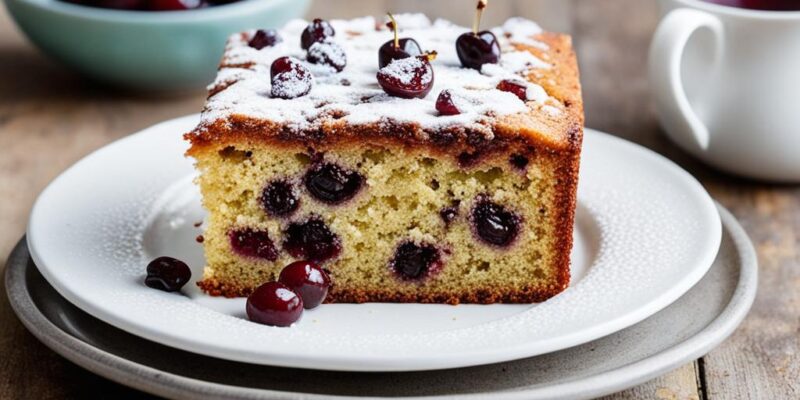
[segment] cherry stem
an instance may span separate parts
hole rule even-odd
[[[387,13],[388,16],[390,20],[390,23],[394,33],[394,47],[399,49],[400,45],[399,44],[398,27],[395,19],[391,13]]]
[[[483,11],[488,5],[488,0],[478,0],[477,9],[475,19],[473,25],[473,33],[477,36]]]

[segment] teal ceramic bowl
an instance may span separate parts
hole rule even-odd
[[[290,19],[303,16],[312,0],[246,0],[236,3],[196,10],[156,12],[111,10],[81,6],[54,0],[5,0],[8,10],[27,37],[47,54],[91,78],[105,83],[137,90],[165,92],[188,91],[202,88],[213,79],[227,38],[230,34],[248,29],[278,27]]]

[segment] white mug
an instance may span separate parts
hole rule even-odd
[[[662,125],[671,139],[693,155],[722,170],[752,178],[786,182],[800,182],[800,11],[758,11],[719,5],[701,0],[660,0],[663,17],[652,41],[649,60],[649,73],[651,86]]]

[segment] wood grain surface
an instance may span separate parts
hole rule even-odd
[[[731,338],[703,358],[635,388],[607,397],[611,399],[799,399],[800,391],[800,186],[774,185],[740,179],[706,168],[668,142],[656,122],[645,76],[646,55],[650,37],[658,22],[657,6],[650,0],[495,0],[486,14],[486,25],[497,23],[514,14],[536,19],[547,29],[572,33],[579,56],[586,107],[587,125],[644,145],[667,156],[694,174],[718,201],[731,210],[751,236],[757,248],[760,266],[759,294],[749,316]],[[25,229],[27,217],[35,197],[53,177],[88,153],[116,139],[160,121],[199,111],[205,97],[201,93],[180,97],[151,97],[118,91],[93,84],[43,57],[16,29],[5,10],[0,10],[0,219],[0,266]],[[30,335],[13,315],[2,288],[0,291],[0,399],[144,398],[148,396],[93,375],[53,353]],[[472,14],[471,2],[460,0],[318,0],[310,14],[330,18],[407,11],[419,11],[469,24]]]

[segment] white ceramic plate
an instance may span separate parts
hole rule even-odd
[[[756,295],[758,266],[753,246],[743,229],[728,211],[718,206],[724,231],[719,252],[706,275],[677,301],[642,322],[600,339],[567,349],[530,358],[482,366],[434,371],[373,373],[320,371],[245,364],[211,358],[166,347],[121,331],[82,312],[56,293],[36,270],[24,243],[19,243],[10,256],[5,271],[9,303],[27,329],[50,348],[78,365],[107,378],[165,398],[182,399],[231,399],[362,400],[367,399],[462,400],[466,399],[545,400],[565,399],[572,400],[595,398],[637,385],[698,358],[727,338],[745,317]]]
[[[587,129],[582,162],[571,288],[539,305],[492,305],[346,304],[326,305],[305,313],[301,322],[290,328],[276,328],[251,323],[244,318],[244,300],[206,297],[190,283],[184,290],[185,296],[149,289],[142,284],[146,262],[159,255],[172,255],[190,262],[198,279],[202,265],[202,248],[193,240],[200,231],[193,225],[204,218],[197,191],[191,184],[192,162],[182,156],[186,146],[180,137],[197,123],[198,116],[189,116],[157,125],[96,151],[62,174],[41,195],[34,207],[28,229],[28,242],[33,259],[47,280],[62,296],[96,317],[131,333],[180,349],[221,358],[261,364],[322,369],[364,371],[401,371],[452,368],[511,360],[556,351],[608,335],[644,319],[678,299],[706,273],[718,251],[721,235],[720,220],[711,198],[689,174],[654,152],[604,134]]]

